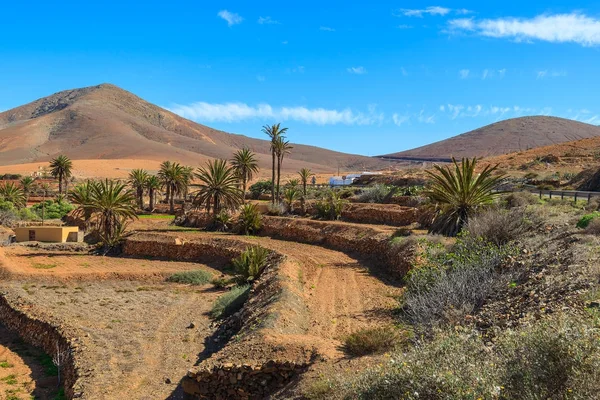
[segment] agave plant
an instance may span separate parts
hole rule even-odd
[[[233,260],[232,263],[241,280],[246,281],[251,281],[257,279],[265,268],[267,264],[269,254],[269,250],[259,246],[250,247],[240,254],[240,256]]]
[[[18,209],[22,208],[26,206],[26,197],[22,189],[12,182],[8,182],[3,185],[0,185],[0,200],[11,203]]]
[[[470,217],[480,208],[493,202],[494,198],[502,193],[496,190],[503,182],[505,178],[504,174],[492,176],[499,166],[488,165],[477,175],[475,171],[477,163],[477,158],[470,159],[464,158],[460,163],[453,158],[453,168],[446,166],[435,166],[435,172],[426,171],[433,181],[425,194],[440,207],[433,221],[432,232],[454,236],[460,232]]]
[[[245,202],[245,196],[247,187],[247,183],[252,180],[254,174],[258,173],[258,163],[255,154],[245,147],[244,149],[237,151],[234,155],[231,163],[237,175],[241,179],[242,185],[242,190],[244,195],[243,202]]]
[[[237,186],[237,177],[233,167],[227,165],[225,160],[218,159],[213,161],[208,161],[206,167],[200,167],[195,175],[200,183],[200,188],[195,197],[194,203],[199,206],[204,206],[208,213],[212,210],[214,215],[217,215],[223,208],[228,209],[234,208],[238,206],[242,203],[242,192]]]
[[[262,226],[262,216],[258,207],[254,204],[245,204],[241,209],[240,213],[237,219],[237,221],[239,228],[244,234],[248,235],[252,233],[256,233]]]
[[[63,155],[59,155],[50,162],[50,174],[59,181],[59,194],[63,194],[64,188],[62,184],[68,182],[68,178],[70,178],[72,174],[72,162],[67,156]]]

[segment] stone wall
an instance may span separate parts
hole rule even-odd
[[[81,350],[79,342],[74,335],[70,334],[62,327],[51,323],[51,318],[37,316],[29,303],[27,303],[18,297],[4,293],[0,293],[0,320],[6,327],[17,332],[24,341],[43,350],[52,357],[57,353],[57,345],[61,352],[69,353],[61,370],[61,374],[65,392],[67,398],[84,398],[83,384],[80,378],[82,369],[78,364],[79,354]]]
[[[265,332],[275,332],[282,337],[306,332],[308,325],[308,309],[298,289],[292,284],[294,271],[290,270],[286,257],[276,252],[271,251],[268,264],[258,280],[253,283],[249,298],[241,310],[222,322],[210,339],[215,342],[224,344],[222,348],[188,372],[182,383],[185,393],[195,398],[212,399],[255,399],[262,398],[276,388],[288,382],[310,364],[311,350],[286,351],[283,355],[277,345],[270,343]],[[209,259],[232,260],[251,244],[231,238],[200,238],[192,240],[183,240],[175,236],[143,233],[129,237],[124,244],[124,254],[131,256],[148,256],[190,261],[204,261]],[[282,320],[279,312],[282,308],[295,317]]]
[[[358,203],[347,203],[343,208],[341,216],[343,220],[351,222],[374,224],[382,224],[396,226],[407,226],[417,221],[417,214],[418,210],[415,208],[402,206],[395,204]]]

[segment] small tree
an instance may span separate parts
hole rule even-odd
[[[272,157],[272,171],[271,188],[272,204],[275,204],[276,189],[275,185],[276,181],[276,160],[278,160],[276,149],[276,144],[283,135],[287,132],[288,128],[281,128],[280,123],[278,123],[270,126],[266,125],[262,127],[262,132],[269,136],[270,140],[270,150]]]
[[[50,162],[50,174],[59,181],[59,194],[63,194],[63,191],[66,192],[63,187],[63,183],[67,183],[72,174],[72,162],[67,156],[63,155],[59,155]]]
[[[137,199],[138,203],[138,208],[143,211],[144,207],[144,191],[146,186],[146,182],[149,176],[147,172],[143,169],[134,169],[130,172],[128,182],[133,188],[136,192]]]
[[[232,165],[236,174],[242,183],[242,187],[243,195],[242,202],[245,203],[245,196],[247,188],[247,183],[252,180],[254,174],[259,172],[258,163],[255,154],[247,148],[243,148],[245,149],[240,150],[235,153],[231,162]]]
[[[302,168],[298,173],[299,174],[303,189],[303,196],[307,196],[307,186],[309,178],[314,175],[310,169],[306,168]]]
[[[147,189],[149,198],[149,209],[152,213],[155,207],[156,195],[156,191],[160,189],[162,185],[159,178],[154,175],[150,175],[145,183],[145,188]]]
[[[205,207],[206,211],[210,214],[211,207],[215,216],[224,208],[234,208],[238,206],[242,203],[242,192],[237,186],[237,177],[233,167],[227,165],[227,161],[218,159],[213,161],[208,161],[206,167],[202,167],[197,170],[196,177],[200,182],[200,188],[195,197],[195,204]]]
[[[35,182],[34,178],[29,176],[28,176],[21,178],[20,183],[21,187],[25,196],[26,203],[27,202],[28,202],[30,194],[33,188],[33,186]]]
[[[297,199],[299,194],[298,190],[294,187],[288,187],[284,192],[284,198],[286,203],[288,207],[289,212],[292,213],[294,212],[294,203]]]

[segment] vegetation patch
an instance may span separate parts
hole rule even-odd
[[[408,336],[406,333],[402,333],[396,328],[392,326],[379,327],[363,329],[353,333],[346,337],[344,341],[344,350],[349,354],[353,356],[360,356],[377,353],[382,353],[393,349],[405,343]]]
[[[174,215],[162,214],[142,214],[137,216],[140,219],[147,219],[172,220],[176,217]]]
[[[577,223],[576,227],[583,229],[587,228],[591,221],[600,216],[600,212],[592,212],[594,213],[587,214],[582,217],[581,218]]]
[[[194,285],[203,285],[208,283],[213,280],[213,276],[210,272],[202,270],[195,270],[191,271],[185,271],[176,273],[168,277],[166,281],[171,282],[180,283]]]
[[[52,269],[57,267],[57,264],[49,263],[33,263],[32,266],[33,268],[38,269]]]
[[[217,298],[210,312],[211,317],[215,319],[222,319],[234,314],[242,308],[247,299],[248,299],[251,287],[250,285],[242,285],[232,288],[231,290]]]

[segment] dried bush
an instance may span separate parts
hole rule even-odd
[[[389,188],[382,184],[376,184],[364,189],[358,197],[358,201],[362,203],[382,203],[387,196],[390,192]]]
[[[508,208],[523,207],[530,205],[538,204],[540,199],[533,194],[529,192],[524,191],[522,192],[513,192],[507,195],[504,199],[506,202]]]
[[[388,351],[406,342],[408,335],[406,332],[401,332],[396,328],[392,326],[385,326],[381,327],[369,328],[357,331],[347,336],[344,340],[344,350],[349,354],[353,356],[361,356],[369,354],[380,353]]]
[[[284,205],[280,203],[270,203],[268,206],[268,215],[279,216],[285,215],[286,209]]]
[[[0,225],[11,228],[16,226],[16,223],[20,220],[19,216],[16,211],[11,209],[12,210],[1,210],[0,213]]]
[[[168,277],[167,280],[169,282],[181,283],[195,285],[203,285],[208,283],[213,280],[213,276],[210,272],[202,270],[195,270],[191,271],[184,271],[176,273]]]
[[[600,233],[600,219],[595,218],[597,219],[592,219],[589,223],[585,231],[588,234],[599,235]]]
[[[497,209],[488,209],[478,214],[470,219],[464,229],[472,236],[481,238],[496,245],[501,245],[518,240],[529,231],[540,226],[541,221],[538,215],[520,208],[514,208],[509,210]]]
[[[231,290],[217,298],[210,312],[211,317],[215,319],[222,319],[234,314],[241,309],[248,298],[251,286],[249,285],[234,286]]]
[[[599,211],[600,209],[600,197],[592,197],[588,203],[584,206],[584,209],[587,211]]]
[[[440,324],[456,322],[462,320],[466,314],[471,314],[482,306],[485,299],[498,288],[510,281],[512,274],[510,270],[500,268],[516,250],[510,246],[498,246],[480,239],[466,236],[458,240],[451,252],[443,252],[440,244],[427,246],[423,257],[425,263],[409,272],[406,277],[406,287],[403,298],[403,311],[411,322],[426,330]]]

